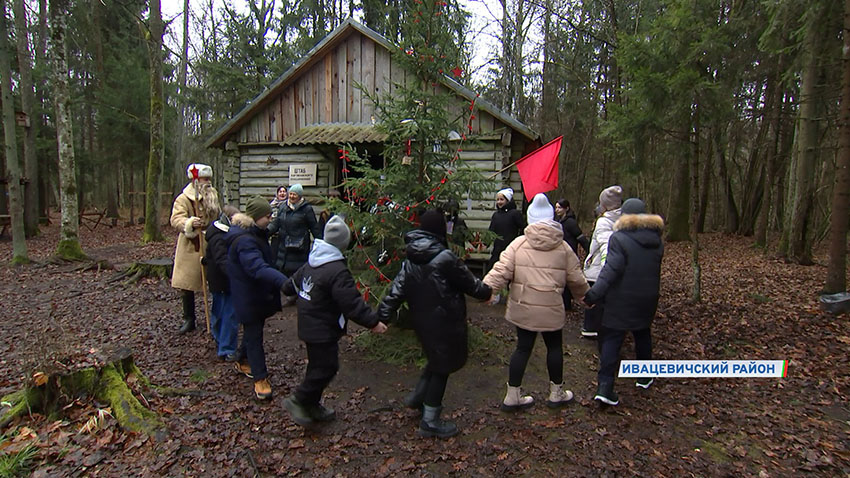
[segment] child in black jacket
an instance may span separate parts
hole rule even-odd
[[[230,291],[229,277],[227,275],[227,247],[225,236],[229,230],[232,217],[240,211],[235,207],[226,205],[220,218],[208,227],[205,235],[207,244],[207,249],[202,261],[206,269],[206,277],[212,297],[212,304],[210,317],[211,327],[211,332],[217,344],[217,355],[221,360],[235,361],[238,335],[238,323],[235,317],[235,312]]]
[[[323,391],[339,371],[339,356],[338,340],[345,334],[347,320],[352,320],[376,333],[386,332],[386,326],[363,300],[348,269],[342,252],[350,243],[350,231],[340,216],[332,216],[324,228],[324,238],[315,240],[307,262],[284,285],[282,291],[287,295],[297,295],[298,327],[298,337],[306,343],[308,362],[305,378],[293,394],[283,402],[296,424],[303,426],[334,420],[335,412],[320,403]]]

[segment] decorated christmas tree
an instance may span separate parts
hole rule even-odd
[[[417,226],[419,215],[427,209],[444,209],[451,200],[462,203],[484,191],[487,179],[480,172],[464,166],[459,154],[470,140],[466,134],[476,113],[475,100],[457,107],[463,100],[446,88],[445,83],[463,77],[460,61],[462,49],[459,39],[463,17],[456,7],[444,1],[434,2],[411,0],[402,25],[402,42],[393,53],[397,62],[408,72],[406,82],[394,84],[390,93],[380,97],[369,96],[376,106],[376,127],[388,135],[379,161],[370,160],[366,153],[347,144],[339,148],[342,165],[344,197],[329,204],[333,211],[346,217],[354,236],[354,250],[347,255],[358,286],[366,299],[374,304],[380,301],[400,268],[404,255],[403,234]],[[450,238],[451,247],[462,256],[468,237],[456,234]]]

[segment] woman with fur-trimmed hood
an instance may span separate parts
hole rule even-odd
[[[181,290],[183,310],[183,324],[178,332],[182,334],[195,329],[195,292],[203,291],[203,284],[200,259],[202,252],[201,235],[219,216],[221,211],[218,194],[211,184],[212,168],[206,164],[194,163],[187,167],[187,178],[192,179],[174,201],[170,219],[171,226],[178,230],[172,277],[172,287]]]
[[[646,214],[645,204],[640,199],[632,198],[624,202],[621,209],[622,215],[613,226],[614,233],[609,237],[607,259],[595,283],[585,296],[584,301],[589,305],[604,303],[604,308],[599,334],[600,368],[598,374],[598,388],[595,400],[610,405],[616,405],[620,402],[613,388],[620,348],[627,332],[631,331],[634,337],[637,360],[650,360],[652,350],[650,328],[655,315],[659,299],[661,263],[664,251],[661,235],[665,223],[659,215]],[[639,378],[636,385],[641,388],[649,388],[653,378]]]

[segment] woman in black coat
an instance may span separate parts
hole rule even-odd
[[[311,238],[322,238],[322,232],[311,205],[303,197],[303,187],[299,184],[290,185],[288,194],[290,199],[281,206],[278,215],[268,227],[269,234],[278,234],[278,249],[275,267],[287,276],[291,276],[296,271],[307,261],[311,245]]]
[[[578,256],[578,246],[580,243],[586,253],[589,249],[589,240],[583,233],[577,222],[575,213],[571,208],[568,200],[561,198],[555,204],[555,219],[562,225],[564,240]],[[563,295],[563,299],[566,310],[572,310],[572,300],[569,289],[565,289]]]
[[[564,239],[578,256],[578,245],[581,244],[586,253],[589,249],[589,239],[583,233],[577,222],[576,216],[570,205],[568,200],[561,198],[555,203],[555,219],[561,224],[563,231]]]
[[[598,388],[595,400],[610,405],[617,405],[620,401],[613,389],[620,348],[627,332],[631,331],[634,337],[636,358],[640,360],[651,360],[652,352],[650,327],[655,315],[659,298],[661,263],[664,251],[661,235],[664,223],[660,216],[645,213],[645,204],[637,198],[630,198],[622,204],[622,215],[614,225],[614,233],[609,237],[607,259],[595,283],[585,296],[584,301],[588,304],[605,303],[598,339],[600,366],[598,374]],[[653,378],[640,378],[637,382],[637,387],[650,388]]]
[[[499,256],[514,239],[523,233],[526,223],[522,212],[518,210],[513,200],[513,190],[510,188],[501,189],[497,194],[496,205],[497,209],[492,215],[489,230],[500,236],[494,240],[490,259],[488,265],[488,271],[499,260]]]
[[[491,289],[474,276],[466,266],[446,245],[446,224],[443,214],[433,209],[422,214],[420,228],[405,234],[406,252],[407,256],[387,295],[379,306],[378,315],[386,323],[404,301],[408,303],[412,317],[413,327],[425,353],[428,363],[413,393],[404,402],[410,408],[423,408],[423,415],[419,429],[420,435],[444,438],[458,434],[456,424],[440,420],[441,406],[448,376],[465,366],[468,352],[465,293],[481,300],[490,299]]]

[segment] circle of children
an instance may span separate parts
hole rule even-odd
[[[663,218],[646,213],[645,203],[635,197],[622,202],[622,187],[610,186],[599,195],[595,227],[590,239],[583,235],[567,200],[559,200],[554,208],[543,194],[535,195],[524,216],[516,207],[510,187],[498,191],[490,228],[496,235],[488,272],[482,281],[447,246],[447,222],[443,211],[429,210],[420,214],[418,226],[404,235],[406,259],[377,311],[368,306],[356,287],[343,255],[351,241],[351,232],[341,216],[331,216],[322,229],[299,184],[279,188],[271,203],[259,196],[249,199],[243,213],[228,205],[221,212],[217,193],[210,183],[213,172],[209,165],[190,164],[187,176],[193,179],[175,200],[170,222],[178,231],[172,286],[182,291],[184,334],[195,328],[195,292],[203,291],[202,261],[212,296],[211,329],[220,359],[234,362],[237,371],[253,379],[255,396],[263,401],[272,398],[263,345],[264,321],[281,309],[281,292],[296,303],[298,336],[306,345],[308,363],[303,380],[283,403],[294,421],[303,427],[335,419],[335,412],[321,402],[323,392],[339,370],[338,340],[345,334],[348,319],[376,333],[386,332],[386,324],[404,302],[408,304],[414,328],[428,362],[404,405],[422,411],[418,434],[446,438],[459,433],[456,424],[440,419],[448,376],[465,366],[467,351],[466,295],[495,305],[500,299],[499,290],[509,287],[505,319],[516,327],[516,346],[509,363],[507,390],[501,409],[509,412],[533,406],[534,398],[521,392],[521,382],[538,332],[546,344],[546,364],[550,381],[547,406],[559,408],[574,397],[563,385],[562,331],[565,325],[565,309],[573,299],[586,306],[582,336],[597,339],[600,359],[596,401],[612,406],[620,403],[613,387],[620,349],[627,332],[633,333],[637,360],[651,360],[651,323],[658,306]],[[583,265],[576,253],[578,243],[588,252]],[[653,379],[637,379],[636,386],[649,389]],[[242,342],[237,349],[238,325],[243,325]]]

